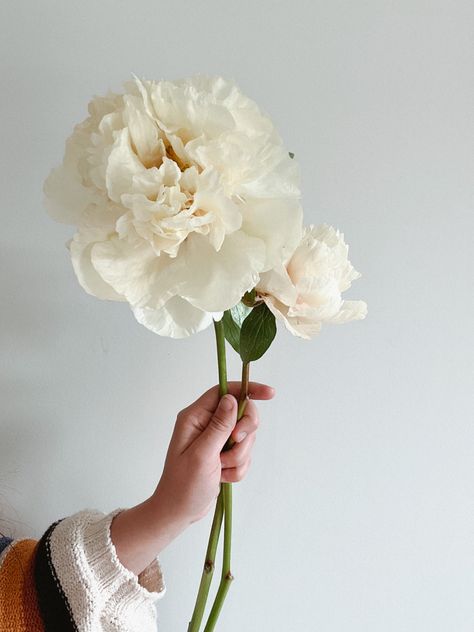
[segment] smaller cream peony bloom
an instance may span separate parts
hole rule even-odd
[[[323,322],[342,323],[365,318],[368,306],[362,301],[345,301],[340,294],[351,286],[351,282],[361,276],[348,261],[348,246],[344,241],[343,234],[330,226],[324,225],[315,227],[311,225],[305,229],[301,242],[286,265],[282,264],[271,270],[261,274],[257,287],[257,298],[262,299],[278,319],[282,320],[289,331],[302,338],[309,339],[319,333]]]

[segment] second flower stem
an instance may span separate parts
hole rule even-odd
[[[210,588],[214,567],[216,551],[221,529],[222,520],[224,520],[223,564],[220,583],[204,632],[213,632],[231,584],[234,578],[231,572],[232,508],[232,483],[222,483],[216,506],[209,539],[205,562],[193,615],[188,628],[188,632],[199,632]],[[216,341],[219,381],[219,392],[220,398],[228,392],[224,329],[222,321],[214,321]],[[237,421],[243,416],[248,398],[249,374],[249,363],[243,363],[242,368],[241,388],[238,403]],[[228,450],[235,444],[230,436],[223,449]]]
[[[232,484],[228,483],[222,483],[222,487],[224,502],[224,539],[223,562],[221,580],[216,597],[203,632],[213,632],[230,586],[234,578],[231,572],[230,566],[231,562],[232,515]]]
[[[234,578],[231,571],[231,551],[232,529],[232,483],[221,483],[221,493],[223,493],[224,509],[224,534],[223,557],[223,564],[220,584],[207,622],[203,632],[213,632],[231,584]],[[241,388],[238,407],[237,420],[240,420],[244,413],[246,404],[248,400],[249,368],[249,362],[242,365],[242,375]],[[223,450],[229,450],[235,442],[230,437]]]
[[[212,579],[215,566],[215,558],[222,524],[224,508],[224,502],[222,488],[217,501],[207,548],[205,561],[194,612],[188,627],[188,632],[198,632],[201,624]]]
[[[199,632],[201,625],[214,571],[215,558],[224,512],[224,506],[225,502],[223,485],[221,483],[221,488],[217,501],[207,548],[205,561],[195,605],[192,617],[188,627],[188,632]],[[226,355],[224,329],[222,321],[214,321],[218,367],[219,383],[219,393],[220,398],[228,392],[227,381]]]

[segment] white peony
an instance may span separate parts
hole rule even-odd
[[[257,298],[263,300],[276,317],[283,321],[288,330],[298,336],[308,339],[319,333],[323,322],[341,323],[364,318],[367,313],[367,304],[362,301],[344,301],[340,294],[350,287],[352,281],[361,277],[348,260],[348,248],[341,233],[330,226],[322,225],[317,227],[311,226],[305,229],[301,242],[286,265],[280,263],[273,270],[263,273],[257,286]]]
[[[48,212],[58,221],[74,224],[78,229],[68,244],[77,278],[87,292],[103,299],[129,302],[138,321],[160,335],[183,337],[205,328],[257,284],[261,274],[289,258],[301,239],[302,229],[298,167],[289,155],[269,118],[231,82],[222,79],[199,76],[174,82],[133,81],[125,84],[125,93],[94,98],[89,107],[89,117],[77,126],[67,142],[63,164],[49,175],[44,187]]]

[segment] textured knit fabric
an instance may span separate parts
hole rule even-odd
[[[5,632],[21,631],[42,632],[44,628],[39,610],[33,576],[34,553],[37,543],[33,540],[22,540],[11,543],[4,551],[0,560],[0,631]]]
[[[0,538],[0,555],[4,549],[5,548],[12,542],[12,539],[8,537],[3,536],[1,537]]]
[[[118,509],[106,515],[94,510],[85,510],[57,522],[50,526],[39,541],[2,539],[0,557],[0,632],[157,632],[155,603],[166,591],[159,562],[156,558],[138,577],[121,564],[110,536],[110,527],[113,517],[122,510]]]

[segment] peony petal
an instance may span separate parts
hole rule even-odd
[[[331,318],[328,322],[339,324],[345,323],[354,320],[361,320],[365,318],[368,312],[367,305],[364,301],[358,301],[348,300],[343,302],[341,308],[337,314]]]
[[[245,292],[253,288],[258,280],[258,274],[265,262],[265,247],[261,240],[247,235],[241,231],[237,231],[226,237],[220,250],[217,253],[205,237],[196,233],[190,234],[185,242],[181,245],[179,258],[184,260],[187,272],[183,277],[183,283],[178,293],[192,304],[201,309],[214,312],[223,311],[232,307],[239,301]]]
[[[73,267],[78,280],[83,289],[89,294],[105,300],[126,301],[125,297],[115,291],[98,273],[92,264],[91,257],[92,248],[96,245],[96,242],[90,242],[81,240],[81,236],[78,232],[68,244],[70,252]]]
[[[141,161],[147,168],[160,163],[165,154],[163,142],[161,138],[161,131],[154,120],[147,114],[142,96],[124,95],[124,101],[125,107],[123,115],[123,119],[129,130],[131,139]]]
[[[45,195],[44,204],[50,216],[55,220],[62,223],[71,224],[79,224],[84,211],[97,197],[94,191],[82,185],[76,173],[69,168],[63,165],[51,171],[44,184],[43,190]]]
[[[298,293],[289,276],[285,267],[281,265],[269,271],[260,274],[260,278],[257,287],[257,292],[264,295],[266,294],[274,297],[279,301],[288,306],[292,305],[297,302]]]
[[[300,176],[298,163],[290,157],[285,148],[280,144],[265,143],[256,157],[253,173],[253,177],[241,185],[240,192],[244,197],[273,198],[281,198],[300,199]]]
[[[242,223],[242,216],[238,206],[227,197],[220,190],[198,190],[195,195],[193,203],[190,208],[190,212],[199,214],[202,213],[209,214],[214,219],[210,225],[209,241],[216,251],[220,249],[227,234],[233,233],[241,227]]]
[[[242,207],[242,214],[243,218],[242,229],[249,234],[260,238],[265,242],[267,249],[264,270],[268,270],[279,264],[288,260],[300,242],[303,232],[303,212],[298,200],[276,199],[260,200],[250,199]]]
[[[271,297],[263,297],[263,299],[269,308],[278,320],[282,321],[288,331],[293,334],[304,339],[310,339],[318,334],[321,329],[321,323],[318,321],[313,321],[302,318],[293,318],[288,316],[288,310],[287,306]]]
[[[183,338],[203,330],[209,326],[213,320],[213,314],[198,309],[182,298],[175,296],[166,302],[164,306],[158,309],[144,308],[132,308],[137,321],[155,333],[164,336],[168,336],[174,338]],[[222,312],[214,315],[216,319],[222,318]]]
[[[130,143],[129,129],[125,128],[116,134],[116,138],[112,150],[109,156],[106,171],[106,185],[108,194],[111,200],[120,203],[122,194],[134,192],[133,179],[135,177],[145,176],[146,170],[133,150]]]
[[[180,260],[173,259],[164,254],[157,256],[149,244],[143,241],[132,244],[126,240],[113,237],[108,242],[98,243],[93,247],[91,255],[93,265],[106,282],[110,284],[117,292],[125,296],[128,301],[134,306],[148,306],[156,309],[164,305],[172,296],[176,295],[180,284],[180,272],[182,265]]]

